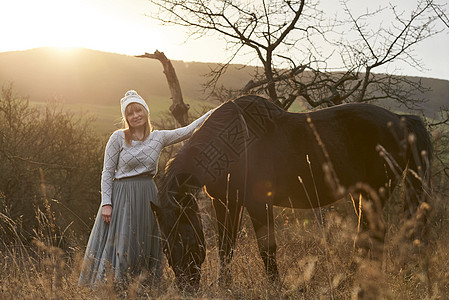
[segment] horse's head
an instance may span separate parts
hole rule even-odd
[[[157,217],[164,243],[163,250],[168,260],[168,262],[175,274],[178,287],[183,290],[190,291],[198,291],[201,274],[201,265],[205,258],[205,246],[204,235],[198,205],[195,196],[196,192],[200,189],[200,185],[196,179],[190,174],[179,174],[170,178],[165,177],[163,185],[160,194],[161,206],[152,205],[154,211]]]

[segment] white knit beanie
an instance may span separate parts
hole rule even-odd
[[[127,118],[125,116],[125,111],[127,106],[132,103],[138,103],[142,105],[146,109],[148,114],[149,114],[149,109],[146,103],[141,96],[137,94],[137,92],[133,90],[130,90],[126,92],[125,97],[121,99],[120,104],[121,102],[121,110],[123,118]]]

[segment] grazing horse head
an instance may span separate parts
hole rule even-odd
[[[163,249],[169,263],[175,274],[178,288],[190,292],[198,291],[201,275],[201,265],[205,258],[205,244],[202,224],[198,205],[195,196],[196,192],[200,189],[200,185],[194,177],[189,174],[182,173],[177,175],[170,174],[164,178],[160,195],[160,206],[152,205],[153,209],[156,214],[164,242]]]

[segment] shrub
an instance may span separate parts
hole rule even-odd
[[[32,238],[40,236],[52,239],[53,245],[62,245],[70,240],[72,245],[76,239],[84,239],[90,230],[89,217],[99,204],[99,184],[102,160],[100,140],[91,129],[91,119],[75,118],[73,114],[66,112],[57,104],[49,103],[43,107],[31,106],[28,100],[14,95],[12,85],[2,88],[0,100],[0,197],[1,205],[0,212],[16,225],[16,229],[12,230],[11,223],[6,222],[4,217],[0,222],[0,232],[5,243],[11,242],[20,235],[26,245]],[[46,223],[48,232],[43,233],[38,224]],[[68,233],[79,236],[75,239],[63,239]]]

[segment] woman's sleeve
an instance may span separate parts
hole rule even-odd
[[[161,130],[160,133],[162,133],[163,139],[163,143],[164,147],[184,140],[188,138],[192,135],[196,128],[198,128],[206,119],[213,111],[215,109],[212,109],[205,114],[201,117],[197,119],[190,124],[184,127],[179,128],[172,130]]]
[[[113,181],[118,162],[120,150],[122,145],[120,136],[118,130],[111,135],[111,136],[106,146],[104,160],[101,182],[102,206],[107,205],[112,205],[112,191]]]

